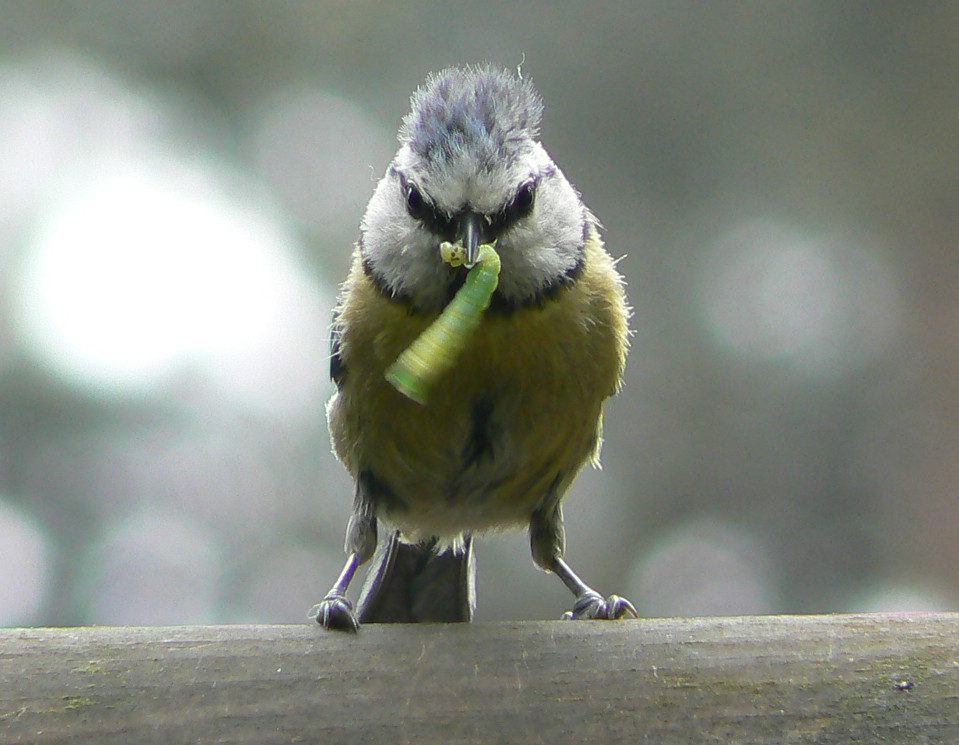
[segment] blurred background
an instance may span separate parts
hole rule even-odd
[[[568,559],[602,590],[629,595],[645,615],[956,609],[959,601],[959,22],[959,3],[795,2],[448,3],[187,1],[45,2],[0,2],[0,625],[302,622],[339,571],[352,484],[330,452],[323,407],[328,395],[328,320],[366,201],[390,160],[409,95],[430,71],[454,63],[486,60],[524,70],[547,101],[542,141],[606,226],[606,241],[628,279],[635,333],[624,391],[607,410],[603,471],[585,470],[567,500]],[[562,584],[532,568],[525,535],[512,532],[479,544],[479,619],[556,618],[570,603]]]

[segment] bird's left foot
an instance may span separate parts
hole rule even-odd
[[[563,620],[617,620],[628,617],[635,618],[640,617],[635,608],[629,600],[614,594],[604,599],[598,592],[590,591],[578,596],[572,610],[567,612],[562,616]]]

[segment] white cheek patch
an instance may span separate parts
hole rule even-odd
[[[460,210],[464,202],[449,205],[446,200],[454,191],[473,208],[491,215],[515,195],[515,184],[526,182],[530,173],[540,173],[532,212],[497,237],[497,250],[503,262],[497,294],[510,304],[519,305],[535,301],[543,291],[563,281],[581,263],[587,214],[578,194],[539,144],[534,143],[527,160],[490,173],[474,173],[472,178],[450,179],[451,172],[444,171],[426,176],[418,172],[409,152],[401,149],[387,174],[376,187],[361,225],[363,258],[373,270],[378,281],[392,293],[410,298],[416,307],[441,309],[449,299],[451,279],[449,266],[443,263],[439,251],[440,243],[452,236],[437,236],[408,214],[399,179],[399,169],[412,173],[439,209]]]

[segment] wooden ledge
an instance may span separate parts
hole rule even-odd
[[[959,743],[959,613],[666,619],[614,622],[538,622],[461,625],[369,625],[354,636],[327,632],[307,624],[291,626],[108,627],[0,629],[0,743],[292,743],[522,743],[649,742],[664,745],[698,743]]]

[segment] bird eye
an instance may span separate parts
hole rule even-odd
[[[409,214],[416,219],[423,219],[426,215],[428,208],[427,202],[418,188],[415,185],[409,184],[406,187],[406,204]]]
[[[528,182],[521,187],[514,198],[512,204],[512,209],[518,217],[523,217],[529,214],[533,207],[535,192],[535,186],[533,182]]]

